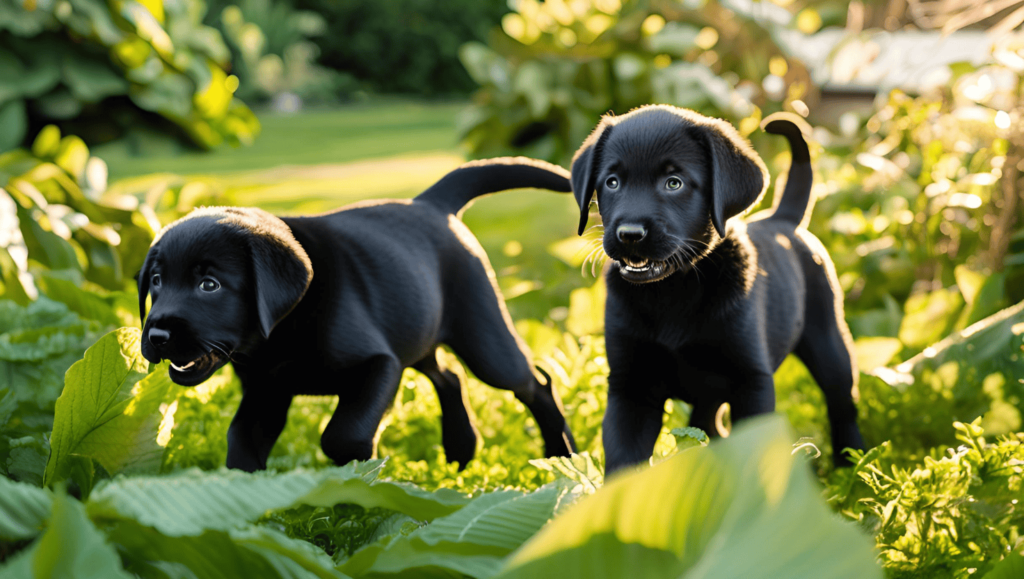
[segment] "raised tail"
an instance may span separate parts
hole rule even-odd
[[[458,215],[473,199],[481,196],[510,189],[525,188],[547,189],[559,192],[572,192],[569,172],[561,167],[546,162],[525,157],[500,157],[469,162],[453,170],[414,199],[431,204],[445,212]]]
[[[791,223],[796,227],[800,226],[810,209],[811,191],[813,176],[808,147],[804,137],[811,133],[810,125],[801,117],[792,113],[780,112],[767,116],[761,124],[762,129],[768,133],[782,135],[786,137],[790,145],[792,156],[792,162],[783,194],[775,202],[774,213],[770,218]]]

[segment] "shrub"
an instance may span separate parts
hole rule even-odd
[[[232,96],[238,80],[226,74],[230,55],[217,31],[200,24],[203,7],[201,0],[128,2],[105,3],[98,0],[83,0],[75,2],[2,0],[0,24],[0,152],[21,144],[44,125],[53,122],[95,144],[120,137],[140,123],[160,126],[165,132],[168,125],[197,146],[208,149],[224,142],[249,143],[258,132],[258,122],[246,106]]]
[[[487,157],[514,152],[565,164],[605,112],[622,113],[647,103],[671,104],[695,109],[705,114],[740,121],[739,127],[744,136],[755,132],[763,108],[769,113],[779,109],[783,100],[801,98],[809,87],[806,70],[796,61],[787,61],[773,39],[774,28],[765,28],[748,12],[727,9],[716,1],[691,3],[600,0],[577,2],[542,2],[522,0],[515,3],[515,11],[503,17],[501,30],[493,32],[488,47],[476,41],[464,45],[459,53],[472,78],[481,86],[460,121],[460,134],[474,156]],[[763,86],[761,80],[773,74],[774,81]]]
[[[326,21],[316,12],[294,10],[289,2],[266,0],[244,0],[238,3],[210,2],[212,23],[221,30],[232,52],[233,73],[239,78],[238,96],[247,102],[263,101],[291,94],[307,101],[331,101],[347,96],[359,87],[352,76],[315,64],[321,50],[311,39],[324,36],[328,31]],[[277,107],[286,107],[288,103],[280,102]]]
[[[319,13],[326,19],[326,33],[313,39],[320,49],[319,64],[357,77],[370,90],[389,93],[409,93],[430,96],[469,93],[475,86],[458,60],[458,47],[469,40],[486,40],[489,31],[508,10],[505,0],[299,0],[295,0],[295,7]]]

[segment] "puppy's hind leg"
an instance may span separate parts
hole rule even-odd
[[[493,387],[511,391],[530,410],[540,429],[545,445],[545,456],[568,456],[576,450],[575,443],[563,414],[560,399],[552,381],[548,377],[543,385],[533,373],[525,345],[521,345],[494,292],[489,286],[489,281],[484,277],[481,281],[489,289],[472,292],[471,297],[461,300],[459,313],[452,327],[451,338],[447,343],[479,379]]]
[[[442,442],[447,460],[459,463],[459,470],[464,469],[475,453],[478,435],[470,417],[468,403],[460,376],[447,369],[442,370],[437,363],[436,352],[432,353],[412,366],[413,368],[427,376],[435,387],[441,409],[442,433]]]
[[[849,459],[843,452],[844,448],[863,449],[864,443],[856,421],[857,411],[855,400],[859,375],[843,313],[842,303],[835,298],[842,293],[827,261],[825,266],[818,265],[813,271],[806,263],[807,285],[806,324],[795,353],[803,362],[823,392],[826,401],[831,430],[834,463],[838,466],[849,466]]]
[[[391,355],[378,355],[366,361],[345,378],[354,382],[344,389],[350,393],[341,397],[334,413],[321,437],[321,446],[325,454],[340,466],[352,460],[367,460],[372,458],[375,448],[377,430],[385,413],[393,402],[399,386],[403,368],[399,361]]]

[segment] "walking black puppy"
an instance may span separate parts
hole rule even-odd
[[[717,435],[716,412],[728,401],[734,421],[775,410],[773,373],[791,351],[800,357],[826,396],[836,462],[844,463],[843,449],[864,447],[856,422],[857,372],[835,269],[823,245],[801,225],[809,206],[812,175],[809,154],[795,115],[778,114],[766,119],[765,131],[787,136],[794,158],[784,193],[772,212],[749,221],[729,220],[757,202],[767,187],[768,173],[760,158],[729,123],[670,106],[646,106],[619,117],[606,116],[574,156],[571,181],[581,212],[579,233],[584,232],[594,191],[604,226],[603,247],[612,261],[607,269],[606,338],[610,369],[608,405],[602,428],[608,473],[649,459],[661,427],[665,400],[676,397],[693,405],[691,424]]]
[[[228,432],[227,466],[248,471],[264,469],[268,455],[284,426],[293,395],[339,395],[338,405],[321,438],[322,449],[336,464],[372,457],[378,425],[396,395],[403,369],[410,366],[425,374],[436,388],[442,412],[442,441],[448,459],[464,467],[475,453],[477,435],[470,419],[459,377],[436,364],[437,346],[447,343],[478,378],[494,387],[509,390],[531,411],[539,426],[547,455],[568,455],[575,447],[550,378],[543,385],[534,373],[528,351],[515,332],[483,249],[457,216],[467,203],[479,196],[507,189],[531,187],[570,192],[568,173],[557,166],[522,158],[502,158],[464,164],[413,200],[364,202],[320,216],[279,218],[256,208],[202,208],[167,226],[153,242],[138,278],[143,329],[142,354],[150,361],[171,360],[170,377],[177,385],[196,386],[230,360],[243,385],[243,398]],[[152,311],[145,317],[147,294],[152,297]]]

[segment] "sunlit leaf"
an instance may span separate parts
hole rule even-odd
[[[512,557],[500,577],[561,577],[570,575],[593,577],[643,576],[650,577],[726,577],[759,576],[861,578],[882,576],[869,543],[853,525],[836,520],[820,500],[805,465],[790,453],[792,437],[782,418],[773,416],[751,422],[708,448],[681,453],[650,469],[613,478],[596,494],[585,499],[542,530]]]

